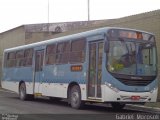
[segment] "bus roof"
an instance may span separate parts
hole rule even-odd
[[[38,42],[25,45],[23,45],[11,48],[5,49],[4,52],[8,52],[17,50],[26,49],[34,47],[38,47],[38,46],[51,44],[53,43],[65,41],[66,39],[71,40],[72,40],[84,37],[88,37],[94,35],[102,34],[107,32],[108,30],[112,29],[116,29],[129,30],[141,32],[153,35],[153,34],[148,32],[139,30],[126,28],[114,27],[102,27],[104,28],[100,28],[87,31],[74,34],[64,36],[56,38],[51,39]]]

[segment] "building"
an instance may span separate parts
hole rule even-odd
[[[4,49],[17,46],[31,43],[35,42],[49,39],[67,35],[85,31],[90,30],[96,28],[109,26],[112,27],[124,27],[129,28],[142,30],[154,33],[156,37],[156,41],[157,43],[159,63],[160,63],[160,52],[159,53],[160,47],[160,10],[157,10],[140,14],[125,17],[117,19],[108,20],[90,21],[73,22],[59,23],[39,24],[27,25],[23,25],[13,29],[7,31],[2,33],[0,33],[0,64],[2,60],[2,54]],[[160,98],[160,88],[159,90],[159,100]],[[160,64],[159,65],[159,74],[160,72]],[[0,69],[0,73],[1,75],[1,71]],[[0,66],[1,68],[1,63]],[[160,87],[160,82],[159,85]]]

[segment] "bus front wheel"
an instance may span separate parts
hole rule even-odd
[[[81,99],[81,93],[80,89],[78,85],[74,85],[71,89],[70,96],[70,103],[72,108],[78,109],[82,108],[84,104],[82,100]]]

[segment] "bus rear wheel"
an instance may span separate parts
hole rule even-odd
[[[26,88],[25,83],[21,83],[19,89],[19,98],[22,100],[26,100],[27,99]]]
[[[113,109],[116,110],[121,110],[125,107],[125,103],[114,102],[112,103],[111,104]]]
[[[84,103],[81,99],[81,93],[80,89],[78,85],[74,85],[71,89],[70,96],[70,103],[72,108],[77,109],[81,109],[83,107]]]
[[[34,98],[34,96],[26,93],[26,86],[24,82],[20,84],[19,91],[19,98],[24,101],[27,100],[33,100]]]

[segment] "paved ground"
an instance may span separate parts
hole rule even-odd
[[[58,101],[54,102],[49,100],[50,99],[37,99],[33,101],[21,101],[18,97],[18,95],[12,92],[1,89],[0,90],[0,114],[5,115],[6,113],[15,114],[26,114],[22,117],[26,116],[27,119],[28,117],[35,118],[33,117],[38,118],[40,117],[40,114],[47,115],[48,118],[50,114],[51,115],[55,114],[55,115],[59,114],[63,114],[68,115],[65,117],[71,117],[70,114],[75,114],[80,116],[86,114],[96,115],[101,114],[125,114],[142,113],[146,113],[138,110],[128,109],[127,106],[124,110],[120,111],[114,111],[111,107],[107,107],[107,105],[86,105],[84,109],[82,110],[77,110],[73,109],[69,106],[67,102],[63,101]],[[27,115],[28,114],[33,114],[29,116],[27,116]],[[45,116],[41,116],[42,119]],[[75,116],[76,118],[78,117],[76,116]],[[59,117],[61,116],[56,116]],[[37,114],[39,115],[36,115]]]
[[[18,97],[18,95],[12,92],[1,89],[0,90],[0,113],[11,113],[28,114],[93,114],[110,113],[114,113],[118,111],[115,111],[110,107],[106,107],[106,105],[86,105],[84,109],[82,110],[77,110],[73,109],[69,106],[67,102],[63,101],[58,101],[54,102],[49,100],[50,99],[38,99],[31,101],[21,101]],[[126,109],[122,111],[119,111],[121,113],[129,113],[138,112],[140,111],[132,110],[126,110]]]

